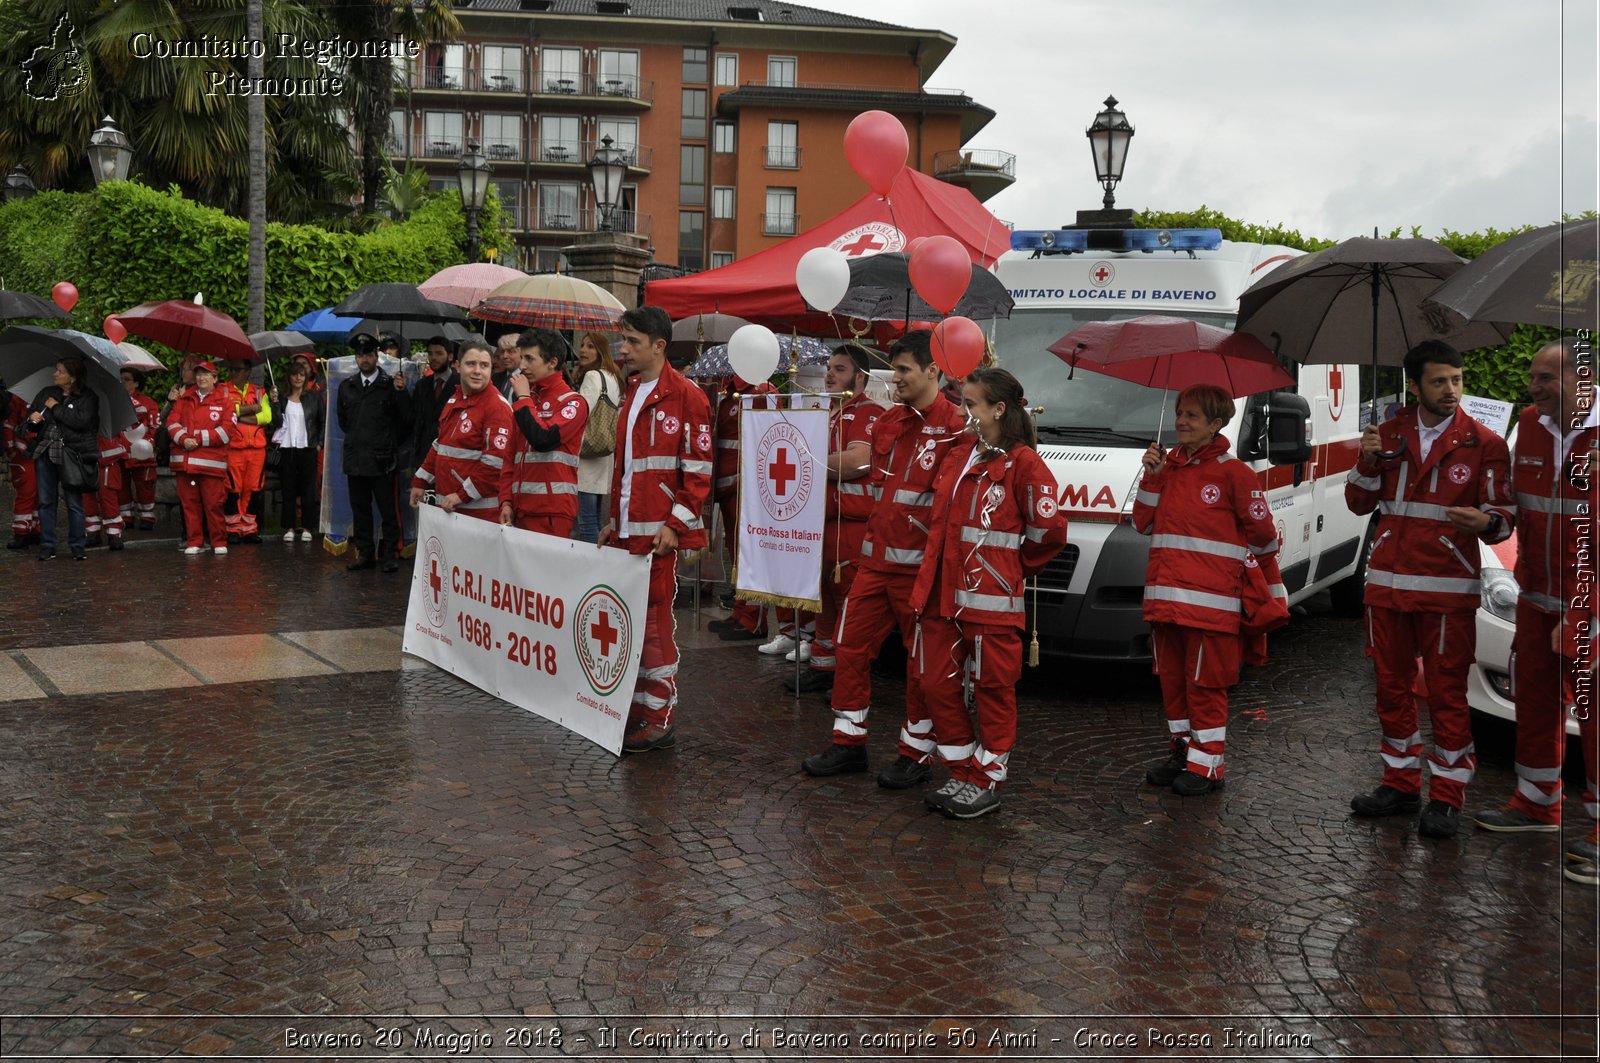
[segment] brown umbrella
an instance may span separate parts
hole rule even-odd
[[[1466,320],[1543,325],[1564,329],[1597,327],[1597,291],[1597,236],[1600,232],[1600,219],[1591,218],[1542,228],[1507,239],[1469,263],[1436,289],[1427,300]]]

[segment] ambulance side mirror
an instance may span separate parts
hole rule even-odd
[[[1293,465],[1310,461],[1314,452],[1309,434],[1310,408],[1306,398],[1290,392],[1274,392],[1264,397],[1250,400],[1246,406],[1237,454],[1246,461],[1268,460],[1272,465]]]

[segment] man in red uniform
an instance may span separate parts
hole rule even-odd
[[[238,428],[229,445],[229,496],[227,517],[229,540],[256,543],[261,541],[257,517],[251,510],[251,498],[263,489],[267,435],[264,426],[271,424],[272,415],[268,396],[264,390],[250,381],[250,363],[242,360],[229,362],[230,380],[224,389],[228,398],[235,406]]]
[[[1504,808],[1474,817],[1480,828],[1500,832],[1559,832],[1562,819],[1562,768],[1566,742],[1566,691],[1589,691],[1578,714],[1588,787],[1582,799],[1592,820],[1600,815],[1600,722],[1593,704],[1591,678],[1580,680],[1579,671],[1594,665],[1594,559],[1584,540],[1592,541],[1595,478],[1600,474],[1600,407],[1593,404],[1594,351],[1587,341],[1567,339],[1545,345],[1530,365],[1528,392],[1533,404],[1519,417],[1513,466],[1516,493],[1518,550],[1515,575],[1520,588],[1513,648],[1513,695],[1517,709],[1516,788]],[[1596,846],[1600,836],[1593,831],[1570,848],[1567,877],[1589,884],[1598,884]]]
[[[124,388],[134,406],[137,419],[136,424],[123,432],[123,440],[128,452],[123,461],[123,478],[119,504],[125,525],[135,525],[142,530],[151,530],[156,526],[155,489],[157,469],[153,445],[160,423],[160,408],[153,399],[142,392],[143,377],[139,371],[125,367],[120,374]]]
[[[1407,353],[1404,364],[1409,389],[1419,401],[1381,426],[1369,425],[1362,435],[1360,457],[1347,480],[1346,503],[1357,515],[1381,511],[1367,567],[1366,588],[1368,651],[1375,664],[1384,773],[1379,787],[1351,799],[1353,813],[1367,817],[1414,813],[1420,805],[1422,744],[1413,689],[1418,656],[1422,659],[1435,750],[1429,757],[1430,799],[1417,827],[1423,837],[1448,838],[1456,835],[1466,787],[1475,772],[1476,761],[1466,697],[1467,672],[1475,655],[1475,612],[1480,602],[1479,542],[1496,543],[1511,535],[1515,512],[1506,442],[1459,409],[1463,378],[1461,354],[1440,341],[1426,341]]]
[[[522,333],[518,341],[522,369],[509,379],[514,394],[513,415],[522,446],[516,447],[511,476],[503,496],[499,517],[501,523],[562,538],[570,538],[577,515],[577,489],[579,457],[588,416],[588,403],[568,385],[561,370],[566,346],[556,333],[541,328]]]
[[[739,519],[738,510],[740,437],[743,409],[777,409],[776,388],[767,380],[753,386],[736,375],[729,379],[717,404],[714,423],[715,444],[713,498],[720,512],[729,555],[736,569]],[[728,619],[711,623],[707,627],[726,642],[761,637],[766,629],[763,607],[751,603],[737,600]],[[757,396],[748,402],[741,395]]]
[[[23,426],[29,414],[29,405],[0,384],[0,441],[15,496],[11,539],[6,549],[23,549],[39,540],[38,496],[34,462],[29,449],[29,437]]]
[[[619,413],[619,432],[611,492],[611,520],[601,532],[599,545],[615,544],[632,554],[652,557],[641,660],[622,749],[629,754],[669,747],[675,743],[678,657],[672,610],[676,589],[676,550],[703,550],[707,538],[701,515],[710,491],[713,453],[710,404],[704,392],[667,363],[665,351],[671,335],[671,321],[661,308],[642,306],[623,312],[621,351],[628,373],[636,372]]]
[[[226,526],[223,510],[228,472],[228,446],[236,427],[234,405],[217,385],[217,369],[209,360],[194,366],[195,386],[182,392],[173,405],[166,427],[172,442],[171,460],[187,536],[186,554],[199,555],[208,536],[215,556],[228,554]]]
[[[842,610],[835,635],[836,677],[832,694],[833,732],[830,747],[802,761],[805,773],[819,777],[866,770],[871,664],[884,638],[897,626],[910,659],[914,657],[915,615],[911,607],[912,591],[930,531],[934,484],[938,468],[966,421],[962,413],[940,392],[940,371],[932,360],[929,333],[917,331],[898,339],[889,349],[897,404],[879,417],[872,433],[871,468],[865,485],[873,508],[861,549],[860,569]],[[928,780],[935,747],[933,722],[914,672],[907,681],[905,722],[899,737],[897,761],[878,775],[879,786],[901,790]]]
[[[413,478],[410,493],[410,505],[416,509],[431,489],[440,508],[448,512],[457,512],[491,522],[500,518],[503,486],[508,478],[513,427],[511,408],[500,393],[491,386],[492,354],[486,342],[470,341],[463,345],[460,367],[460,388],[448,399],[440,416],[437,437]]]
[[[841,347],[829,358],[823,388],[832,397],[830,415],[830,453],[828,457],[827,503],[820,610],[816,623],[817,638],[808,669],[797,678],[786,672],[784,684],[801,692],[832,689],[836,668],[836,632],[840,612],[854,583],[872,504],[867,487],[874,427],[884,408],[866,395],[872,352],[855,342]]]

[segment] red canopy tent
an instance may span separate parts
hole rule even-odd
[[[674,320],[703,312],[729,314],[775,328],[792,328],[815,333],[835,331],[838,327],[830,316],[809,311],[796,286],[795,271],[800,257],[817,246],[831,246],[850,257],[902,250],[914,237],[952,235],[966,247],[973,261],[988,268],[1010,245],[1010,230],[966,190],[906,167],[896,179],[887,199],[871,192],[838,215],[771,248],[731,264],[699,274],[650,282],[646,288],[646,303],[663,308]]]

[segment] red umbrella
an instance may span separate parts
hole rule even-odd
[[[1294,385],[1294,378],[1257,338],[1182,318],[1147,314],[1130,320],[1087,323],[1062,337],[1047,348],[1074,368],[1081,367],[1148,387],[1179,390],[1199,382],[1220,385],[1234,398]]]
[[[224,360],[238,360],[254,364],[263,358],[236,321],[228,315],[190,300],[174,299],[142,304],[117,315],[129,332],[164,344],[184,354],[197,353]]]

